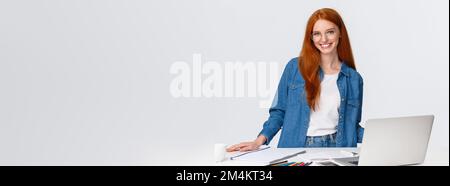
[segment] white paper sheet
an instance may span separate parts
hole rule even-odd
[[[234,157],[232,161],[242,161],[255,163],[268,164],[272,161],[278,159],[282,158],[289,155],[296,153],[294,152],[290,153],[292,152],[286,153],[288,152],[278,150],[275,148],[269,148],[264,150],[263,150],[246,154],[235,158]],[[239,155],[237,154],[233,154],[233,156]]]

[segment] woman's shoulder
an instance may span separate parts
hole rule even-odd
[[[362,83],[363,81],[363,79],[360,73],[356,70],[348,66],[344,63],[343,63],[341,71],[345,73],[349,78],[356,80]]]
[[[288,82],[296,81],[300,80],[301,81],[303,80],[301,76],[297,75],[299,74],[298,59],[298,57],[294,57],[293,59],[292,57],[286,65],[283,74]]]
[[[298,69],[298,57],[294,57],[293,59],[292,57],[286,66],[287,69],[294,70]]]

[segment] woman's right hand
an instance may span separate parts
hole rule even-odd
[[[264,136],[260,135],[256,140],[249,142],[242,142],[238,144],[233,145],[227,148],[227,152],[240,151],[242,152],[247,151],[257,150],[261,145],[265,143],[266,139]]]

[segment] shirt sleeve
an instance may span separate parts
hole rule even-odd
[[[360,126],[362,112],[363,96],[363,80],[360,76],[359,89],[359,105],[357,119],[357,125],[358,123],[357,130],[358,137],[357,141],[358,143],[362,143],[362,141],[364,133],[364,128]]]
[[[269,117],[267,121],[263,124],[263,128],[259,134],[265,136],[268,140],[263,144],[268,145],[272,139],[281,128],[283,124],[285,115],[288,89],[288,84],[290,75],[294,65],[298,64],[296,58],[289,61],[284,70],[277,89],[275,97],[269,110]]]

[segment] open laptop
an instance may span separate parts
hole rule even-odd
[[[434,115],[427,115],[423,116],[418,116],[391,118],[367,120],[364,135],[359,155],[358,157],[342,158],[333,159],[336,164],[343,166],[381,166],[404,165],[420,164],[424,161],[426,154],[429,140],[434,119]]]

